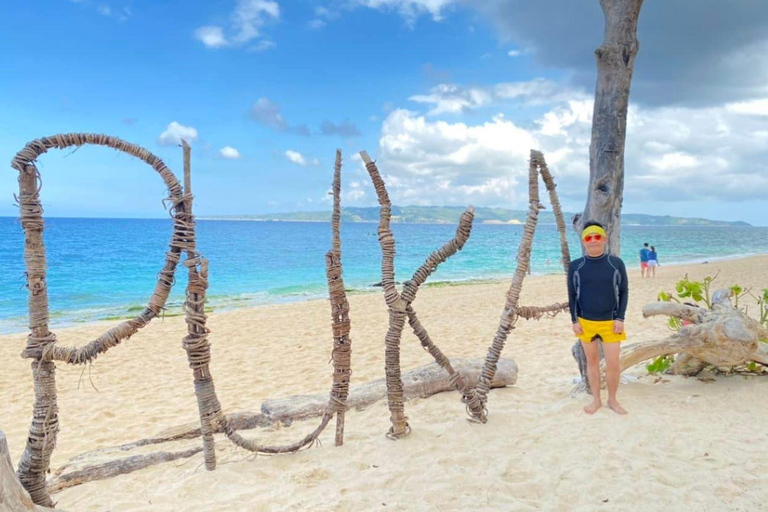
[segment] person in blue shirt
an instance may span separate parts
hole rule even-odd
[[[644,243],[643,247],[639,252],[640,259],[641,265],[641,277],[645,277],[650,274],[648,271],[648,260],[650,252],[649,245],[648,243]]]
[[[606,364],[606,376],[608,392],[608,407],[620,415],[628,412],[617,402],[617,392],[620,379],[620,342],[626,340],[624,322],[628,299],[628,280],[624,262],[618,257],[605,253],[607,236],[602,224],[589,220],[582,231],[581,238],[586,255],[571,262],[568,274],[568,293],[573,333],[580,339],[587,362],[587,376],[594,401],[583,409],[588,414],[594,414],[602,405],[600,393],[600,357],[598,341],[602,343]]]

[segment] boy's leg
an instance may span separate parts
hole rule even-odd
[[[606,366],[606,376],[608,392],[608,406],[618,414],[627,414],[627,412],[619,403],[616,396],[620,378],[620,343],[604,343],[603,347]]]
[[[592,414],[602,406],[600,395],[600,373],[599,368],[600,358],[598,341],[593,341],[589,343],[582,342],[582,346],[587,362],[587,373],[590,386],[592,392],[593,400],[590,404],[584,407],[584,411],[588,414]]]

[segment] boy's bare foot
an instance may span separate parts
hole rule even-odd
[[[609,401],[608,403],[608,407],[618,414],[623,415],[625,415],[629,413],[616,401]]]
[[[595,413],[602,405],[601,401],[599,399],[595,399],[588,405],[583,408],[584,412],[587,414],[591,415]]]

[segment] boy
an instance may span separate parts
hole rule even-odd
[[[628,283],[625,265],[619,257],[606,254],[605,249],[608,240],[604,227],[598,222],[588,221],[582,231],[581,238],[586,255],[571,262],[568,275],[568,292],[573,332],[581,341],[588,365],[587,374],[594,401],[583,409],[588,414],[594,414],[602,405],[600,394],[600,375],[599,366],[600,358],[598,341],[602,342],[607,369],[608,407],[619,414],[627,414],[626,410],[619,404],[616,397],[620,376],[619,366],[620,342],[626,339],[624,321],[628,298]]]

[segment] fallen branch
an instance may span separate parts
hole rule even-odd
[[[707,310],[703,308],[670,302],[658,302],[645,305],[642,309],[643,317],[647,318],[652,316],[661,315],[671,316],[695,323],[701,323]]]
[[[290,397],[265,401],[262,405],[260,413],[242,412],[227,415],[227,419],[237,430],[259,427],[266,427],[278,424],[289,425],[294,422],[323,415],[327,406],[327,394],[321,393],[312,395],[298,395]],[[436,363],[432,363],[406,372],[402,375],[404,399],[424,398],[454,389],[449,377]],[[362,409],[387,396],[386,378],[382,378],[352,387],[347,402],[348,409]],[[190,439],[200,436],[200,428],[196,422],[163,431],[149,443],[139,441],[133,446],[138,446],[182,439]],[[484,359],[451,359],[451,366],[465,378],[468,386],[476,386]],[[502,359],[491,387],[503,387],[515,384],[517,377],[517,365],[512,359]]]
[[[54,492],[90,481],[103,479],[139,470],[152,465],[193,456],[202,451],[202,447],[176,452],[158,452],[103,461],[108,457],[143,446],[196,438],[202,436],[199,421],[165,430],[155,437],[141,440],[115,447],[104,448],[80,454],[58,469],[48,484],[49,492]],[[240,412],[226,415],[228,427],[239,430],[273,426],[278,424],[289,425],[296,421],[322,416],[327,412],[328,394],[322,393],[311,395],[301,395],[263,402],[260,413]],[[403,393],[406,399],[426,398],[435,394],[455,389],[452,380],[436,362],[403,373]],[[386,380],[382,378],[352,388],[347,403],[348,408],[362,409],[386,397],[387,393]],[[466,380],[468,386],[475,386],[483,364],[483,359],[454,359],[449,362]],[[517,364],[509,359],[501,359],[492,386],[496,388],[515,384],[517,378]]]
[[[75,471],[64,473],[48,481],[48,492],[52,494],[68,488],[88,482],[101,480],[136,471],[160,463],[191,457],[203,451],[203,447],[199,446],[180,452],[157,452],[145,455],[136,455],[104,463],[87,466]]]
[[[678,354],[678,363],[673,367],[675,372],[690,375],[697,373],[707,364],[718,367],[743,365],[751,361],[768,362],[768,348],[760,340],[766,333],[763,326],[730,303],[731,290],[718,290],[713,295],[713,308],[709,309],[665,302],[649,304],[643,307],[643,316],[664,315],[673,316],[694,322],[681,328],[680,331],[663,340],[633,344],[622,350],[620,363],[622,371],[634,365],[650,359],[664,355]]]

